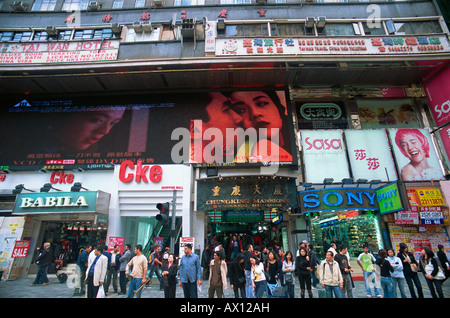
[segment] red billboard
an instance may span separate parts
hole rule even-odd
[[[442,71],[434,78],[424,86],[428,101],[430,109],[437,126],[441,126],[450,122],[450,89],[449,91],[450,83],[450,67],[447,67]]]

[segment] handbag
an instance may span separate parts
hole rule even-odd
[[[285,283],[290,285],[294,283],[293,275],[292,272],[286,272],[285,275]]]

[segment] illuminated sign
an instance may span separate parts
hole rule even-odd
[[[382,187],[376,190],[377,194],[377,199],[379,206],[381,214],[385,214],[404,210],[403,209],[402,202],[397,183],[392,183],[392,184]]]

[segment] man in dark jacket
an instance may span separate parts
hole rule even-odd
[[[51,262],[53,261],[52,252],[50,249],[50,243],[46,242],[40,250],[40,253],[35,263],[38,265],[38,269],[35,280],[34,281],[31,286],[36,286],[36,284],[40,284],[42,281],[42,286],[48,285],[49,284],[49,280],[47,276],[47,269]]]
[[[201,266],[203,270],[202,275],[202,279],[205,280],[209,279],[209,267],[211,259],[211,254],[210,247],[207,245],[206,245],[202,254],[201,262]]]
[[[91,244],[85,248],[78,256],[77,262],[77,266],[78,276],[80,287],[75,288],[74,292],[74,296],[80,296],[85,295],[85,290],[86,272],[88,264],[88,258],[89,254],[92,250],[94,248],[92,244]]]
[[[349,260],[347,256],[348,249],[345,245],[341,245],[339,248],[339,253],[336,254],[334,259],[339,265],[340,270],[344,281],[342,292],[343,299],[344,298],[353,298],[352,289],[351,278],[350,274],[352,270],[349,264]]]

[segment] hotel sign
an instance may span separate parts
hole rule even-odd
[[[406,37],[390,36],[382,36],[378,37],[350,37],[316,38],[312,37],[292,38],[260,37],[262,38],[220,38],[216,39],[216,55],[223,56],[244,56],[267,55],[362,55],[366,54],[375,55],[424,54],[450,52],[450,47],[449,42],[446,36],[410,36]]]
[[[96,61],[115,60],[117,59],[119,47],[119,40],[113,40],[97,41],[94,40],[90,41],[77,41],[63,42],[59,41],[28,43],[6,43],[0,44],[0,64],[36,64],[59,63],[88,62]]]
[[[264,180],[247,180],[243,179],[239,180],[205,180],[197,182],[197,210],[214,211],[224,211],[228,210],[239,211],[245,211],[249,210],[258,211],[266,210],[274,208],[282,209],[293,208],[297,206],[297,202],[295,180],[289,180],[276,178],[276,179],[269,178]]]

